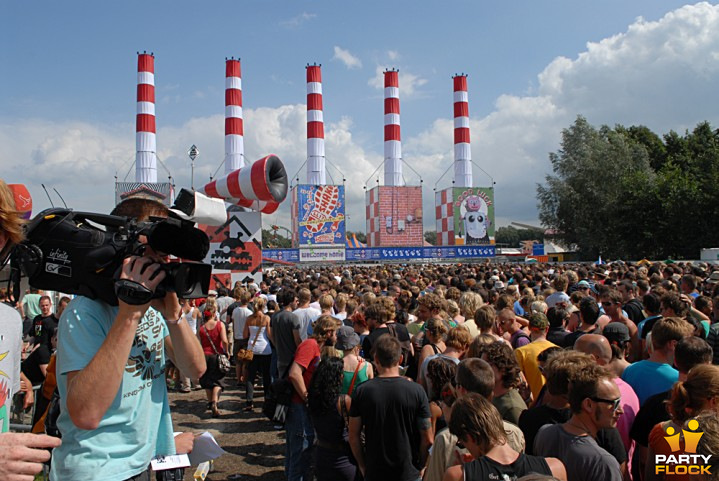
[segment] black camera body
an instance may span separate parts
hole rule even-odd
[[[100,299],[111,305],[118,305],[118,294],[127,302],[133,303],[115,290],[124,258],[133,255],[142,255],[146,244],[140,241],[140,236],[145,236],[148,244],[156,251],[176,256],[183,261],[161,264],[166,276],[154,292],[150,294],[152,298],[163,298],[167,291],[175,291],[180,298],[207,297],[212,267],[200,262],[205,256],[209,248],[209,240],[206,234],[188,221],[173,217],[165,218],[152,218],[147,222],[140,222],[119,216],[74,211],[70,209],[52,208],[39,213],[26,227],[26,239],[14,249],[11,261],[22,270],[33,287]]]

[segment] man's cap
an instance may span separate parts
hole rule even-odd
[[[337,332],[337,341],[335,344],[335,349],[343,351],[352,349],[359,344],[360,340],[358,335],[352,327],[342,325]]]
[[[494,284],[494,289],[499,290],[504,289],[505,287],[504,283],[501,281],[496,281]]]
[[[570,302],[570,297],[566,293],[562,292],[558,292],[549,296],[545,301],[549,309],[550,308],[555,307],[558,303],[562,303],[569,304]]]
[[[534,312],[530,317],[529,321],[529,325],[530,329],[545,330],[549,328],[549,322],[547,317],[544,313],[538,312]]]
[[[629,330],[628,330],[627,326],[622,323],[618,322],[611,322],[605,326],[601,334],[608,339],[610,343],[615,342],[626,342],[630,340]]]
[[[494,275],[490,277],[490,281],[495,282],[499,281],[501,279],[496,275]]]
[[[709,277],[708,277],[706,282],[713,284],[719,283],[719,271],[713,271]]]
[[[208,293],[208,297],[211,296],[217,296],[217,291],[215,290],[209,290]]]
[[[589,288],[591,287],[589,283],[585,280],[582,280],[577,283],[577,288]]]

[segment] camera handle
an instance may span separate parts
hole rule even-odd
[[[126,279],[119,279],[114,282],[114,287],[115,293],[118,299],[130,305],[141,305],[149,303],[152,300],[154,292],[137,282]]]

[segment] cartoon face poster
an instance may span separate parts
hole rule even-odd
[[[486,245],[495,243],[493,188],[453,188],[454,198],[454,221],[455,243],[461,245]]]
[[[299,185],[297,192],[298,223],[299,245],[345,245],[345,207],[344,186],[326,185],[321,186],[305,185]]]

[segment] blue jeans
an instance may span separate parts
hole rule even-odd
[[[288,481],[312,481],[312,468],[311,464],[312,456],[312,449],[314,442],[314,431],[306,405],[302,403],[296,403],[292,402],[290,406],[287,415],[285,424],[286,432],[286,450],[285,469]]]

